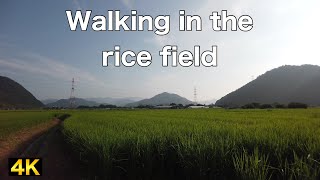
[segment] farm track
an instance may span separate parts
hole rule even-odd
[[[0,141],[0,161],[1,165],[4,164],[7,164],[7,158],[16,156],[20,154],[36,139],[53,127],[59,124],[59,120],[58,119],[54,119],[54,120],[34,126],[35,127],[27,128],[23,129],[10,135],[4,140]],[[3,167],[1,166],[1,171]]]
[[[81,179],[77,172],[79,171],[80,167],[79,163],[75,163],[74,157],[71,152],[66,147],[63,137],[61,133],[61,124],[64,122],[58,119],[53,119],[53,120],[36,126],[31,128],[22,130],[11,135],[6,141],[0,142],[0,158],[1,156],[0,163],[0,179],[69,179]],[[40,177],[19,178],[11,177],[7,176],[8,167],[6,166],[8,157],[33,157],[42,158],[43,165],[43,175]]]

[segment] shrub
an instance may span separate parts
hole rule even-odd
[[[280,108],[278,109],[285,108],[286,108],[286,105],[282,104],[277,104],[276,103],[275,108]]]
[[[260,108],[260,104],[258,103],[249,103],[251,104],[247,104],[241,107],[244,109],[253,109]]]
[[[273,106],[269,104],[264,104],[259,107],[262,109],[269,109],[273,108]]]
[[[288,108],[304,108],[304,109],[308,108],[308,105],[303,103],[295,102],[290,103],[288,104]]]

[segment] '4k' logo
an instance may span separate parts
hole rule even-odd
[[[9,158],[8,164],[9,172],[9,176],[41,176],[42,172],[42,160],[39,158]]]

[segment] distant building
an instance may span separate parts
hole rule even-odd
[[[173,107],[171,106],[166,106],[158,105],[160,106],[156,106],[153,108],[158,109],[171,109]]]
[[[210,107],[207,106],[190,106],[187,108],[194,109],[205,109]]]
[[[221,107],[215,106],[210,106],[210,108],[219,109],[223,109]]]

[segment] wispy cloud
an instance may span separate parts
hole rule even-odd
[[[98,87],[106,87],[106,84],[95,76],[85,70],[74,67],[61,62],[57,60],[42,56],[38,54],[29,53],[24,56],[27,59],[8,58],[10,59],[0,59],[0,70],[2,66],[4,69],[9,69],[13,71],[18,71],[23,73],[27,73],[26,72],[38,75],[50,77],[59,80],[65,80],[70,77],[75,77],[79,82],[87,84],[91,84]]]
[[[124,5],[125,6],[130,9],[131,7],[132,9],[133,4],[133,0],[121,0],[121,1]]]
[[[144,40],[145,43],[152,44],[158,46],[171,45],[176,44],[176,40],[174,36],[159,36],[155,35],[151,37],[146,37]]]
[[[82,10],[82,8],[80,4],[79,0],[73,0],[73,3],[76,9],[78,10]]]
[[[0,34],[0,52],[3,50],[7,50],[15,47],[16,46],[12,43],[12,39],[8,37],[8,36],[4,34]]]

